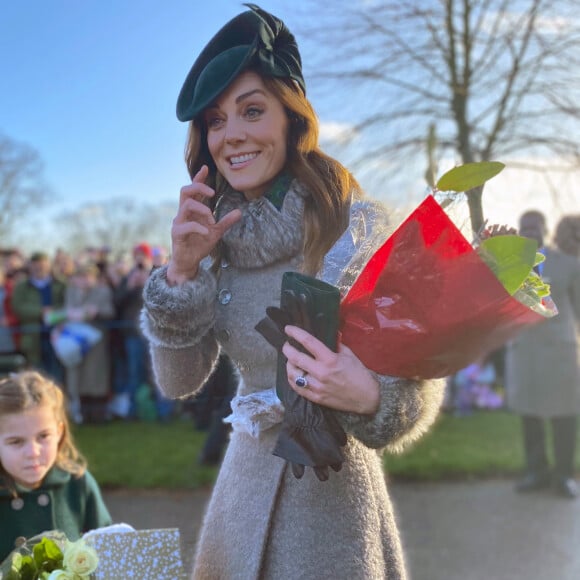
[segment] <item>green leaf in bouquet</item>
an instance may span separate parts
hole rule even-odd
[[[537,242],[529,238],[512,235],[490,237],[480,244],[479,253],[482,258],[494,273],[509,294],[512,295],[520,288],[531,272],[536,260]]]
[[[521,289],[525,293],[530,297],[534,297],[543,298],[550,295],[550,287],[542,278],[532,271],[525,281]]]
[[[62,562],[63,558],[63,554],[58,544],[53,540],[49,538],[43,538],[41,543],[44,547],[45,553],[47,558],[54,561]]]
[[[17,571],[14,569],[10,569],[4,576],[0,576],[1,579],[2,577],[2,580],[21,580],[22,577],[19,571]]]
[[[454,168],[444,174],[437,182],[436,187],[439,191],[448,191],[463,192],[482,185],[487,181],[499,173],[504,169],[505,165],[500,162],[490,161],[492,162],[482,162],[468,163]]]
[[[12,555],[11,564],[11,569],[17,571],[21,569],[22,565],[23,555],[17,552]]]
[[[43,541],[33,546],[33,556],[36,567],[40,568],[47,558],[45,545]]]
[[[23,555],[21,561],[19,571],[19,578],[22,580],[34,580],[36,575],[37,568],[34,561],[33,557],[30,555]]]
[[[14,553],[10,559],[5,562],[2,566],[2,570],[0,570],[0,574],[4,572],[5,574],[0,578],[4,578],[7,580],[18,580],[22,577],[20,573],[22,566],[22,562],[23,558],[22,554],[18,553]],[[5,567],[8,562],[10,568],[6,571]]]
[[[545,255],[540,252],[537,252],[535,258],[534,267],[545,261]]]
[[[41,541],[34,545],[33,550],[34,559],[37,569],[42,572],[46,571],[50,572],[61,567],[63,560],[63,554],[60,548],[56,542],[50,538],[44,537]]]

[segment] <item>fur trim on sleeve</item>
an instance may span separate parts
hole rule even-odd
[[[445,386],[445,380],[430,380],[418,381],[374,374],[380,386],[380,403],[378,411],[373,415],[362,415],[350,413],[336,413],[344,429],[369,447],[377,449],[386,448],[392,452],[399,452],[426,433],[437,417],[443,398]]]
[[[172,348],[182,348],[197,344],[214,325],[215,313],[216,280],[214,275],[201,267],[196,278],[181,285],[171,286],[167,284],[167,265],[153,271],[145,286],[143,294],[144,304],[140,319],[142,332],[149,341],[156,346]]]
[[[155,383],[168,398],[178,398],[189,397],[196,393],[205,383],[216,363],[219,352],[217,341],[213,338],[212,333],[208,333],[196,346],[182,348],[167,348],[150,345],[150,352]]]

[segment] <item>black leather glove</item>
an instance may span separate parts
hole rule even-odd
[[[280,433],[273,453],[291,463],[293,473],[296,478],[302,478],[306,466],[312,467],[319,480],[326,481],[329,476],[329,467],[336,471],[340,470],[344,461],[343,447],[346,443],[346,434],[330,409],[312,402],[296,393],[288,383],[286,368],[287,359],[280,350],[287,340],[304,352],[303,347],[288,338],[283,329],[288,324],[302,328],[326,344],[330,348],[336,351],[339,316],[338,311],[340,297],[338,289],[314,278],[294,272],[287,272],[283,275],[280,307],[267,307],[267,316],[255,327],[278,351],[278,358],[276,388],[278,396],[285,406],[285,412]]]

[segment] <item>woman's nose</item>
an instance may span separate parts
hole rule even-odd
[[[225,135],[225,140],[229,143],[233,143],[237,142],[244,141],[246,137],[246,133],[244,128],[243,123],[236,119],[228,121],[226,126]]]

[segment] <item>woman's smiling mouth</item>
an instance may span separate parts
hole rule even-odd
[[[253,152],[255,153],[251,153],[240,155],[230,157],[229,161],[231,166],[239,165],[254,159],[258,156],[258,152]]]

